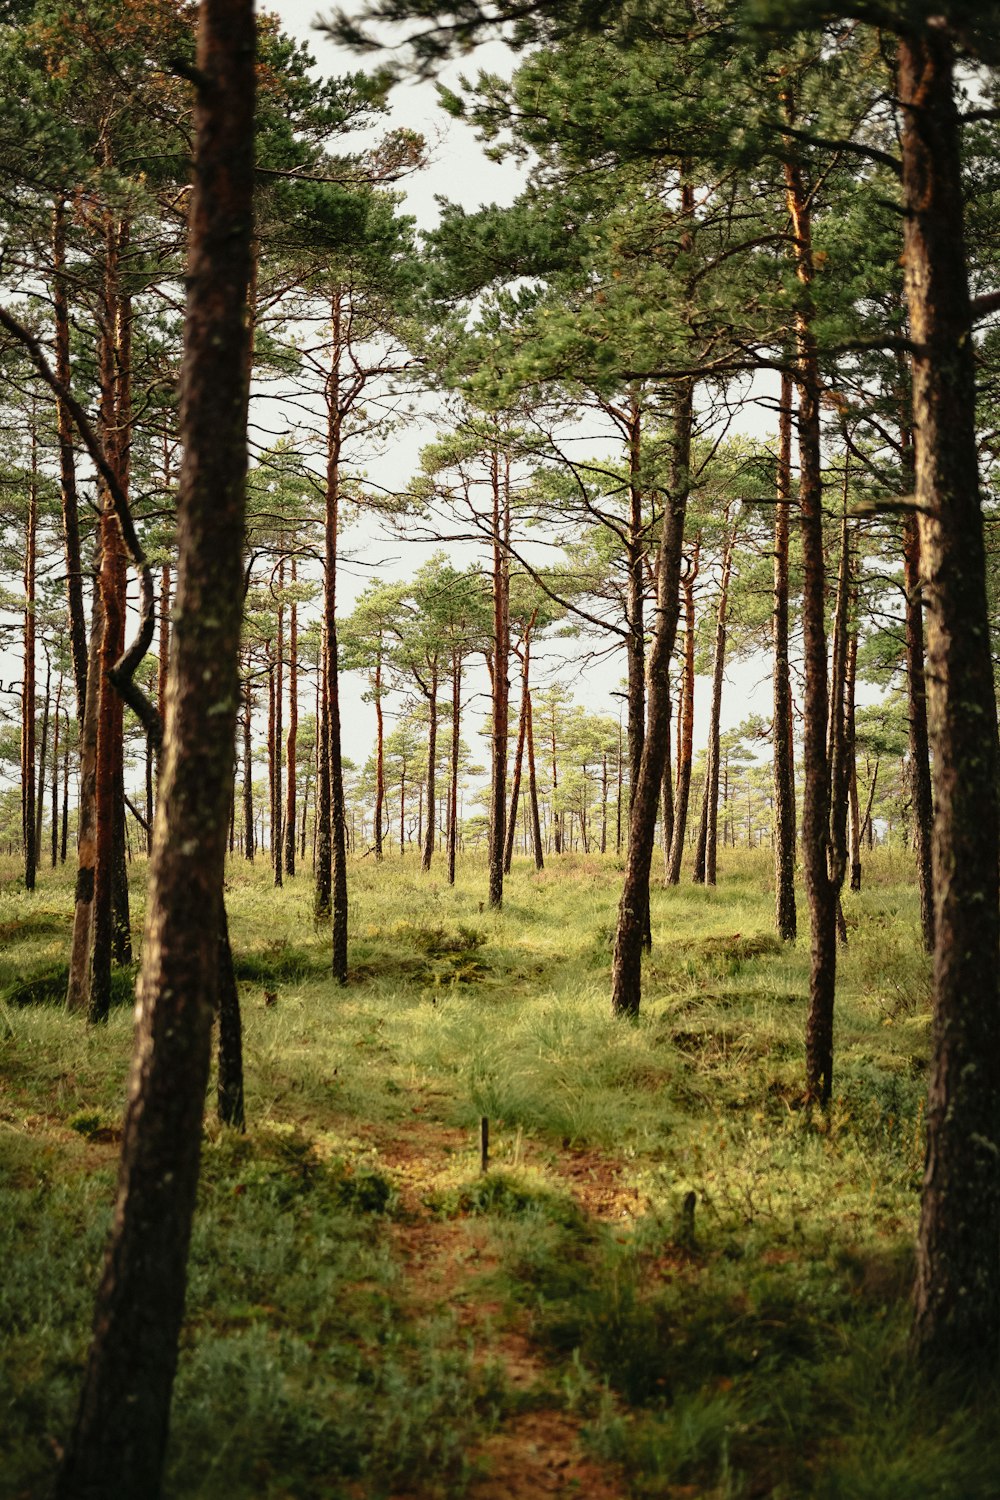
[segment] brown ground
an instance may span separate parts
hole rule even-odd
[[[466,1176],[475,1148],[467,1133],[414,1118],[404,1136],[376,1140],[381,1162],[398,1172],[405,1215],[393,1228],[413,1305],[429,1312],[450,1309],[473,1341],[477,1358],[501,1365],[507,1387],[521,1397],[525,1408],[504,1417],[502,1426],[470,1456],[483,1473],[470,1484],[469,1500],[534,1500],[554,1496],[586,1496],[590,1500],[625,1500],[628,1491],[618,1470],[589,1456],[580,1438],[580,1420],[563,1410],[550,1370],[524,1330],[518,1327],[484,1282],[498,1264],[487,1221],[444,1219],[429,1212],[422,1201],[433,1187],[453,1178],[458,1165]],[[596,1151],[566,1152],[559,1163],[546,1162],[547,1173],[558,1177],[590,1216],[619,1223],[644,1209],[643,1199],[622,1181],[620,1167]],[[534,1150],[525,1142],[518,1159],[521,1165],[533,1165]]]

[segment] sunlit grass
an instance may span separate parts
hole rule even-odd
[[[356,861],[351,868],[350,983],[331,982],[328,932],[313,923],[311,882],[301,874],[276,893],[264,864],[230,863],[226,895],[244,1015],[249,1135],[239,1139],[209,1120],[172,1436],[169,1496],[461,1495],[477,1439],[522,1400],[449,1302],[416,1295],[394,1236],[412,1221],[449,1225],[459,1262],[494,1261],[483,1291],[539,1350],[546,1396],[583,1420],[594,1451],[620,1464],[634,1495],[789,1496],[988,1496],[1000,1456],[985,1397],[926,1392],[906,1365],[908,1294],[921,1172],[930,983],[907,856],[875,850],[860,895],[844,894],[850,944],[840,953],[834,1100],[826,1113],[802,1108],[808,945],[775,942],[770,855],[727,851],[716,890],[655,884],[642,1013],[635,1023],[611,1019],[608,970],[621,875],[610,858],[516,861],[501,914],[485,909],[485,863],[467,858],[452,889],[439,868],[422,877],[415,858]],[[4,1411],[0,1496],[43,1493],[72,1415],[109,1211],[133,1022],[127,1004],[94,1029],[30,986],[68,961],[73,873],[47,871],[28,897],[10,863],[0,866],[0,1160],[3,1176],[0,1396]],[[488,1117],[494,1172],[478,1176],[477,1131]],[[142,865],[133,866],[135,939],[141,934]]]

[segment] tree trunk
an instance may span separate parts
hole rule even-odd
[[[982,1366],[994,1372],[1000,1350],[1000,1172],[1000,892],[998,886],[997,732],[976,440],[975,349],[965,263],[959,121],[953,89],[953,52],[948,30],[928,27],[900,38],[898,91],[902,107],[905,274],[912,340],[917,502],[927,615],[927,693],[934,780],[935,994],[926,1163],[920,1223],[913,1337],[916,1355],[925,1368]]]
[[[693,757],[694,702],[695,680],[695,621],[694,586],[698,575],[701,539],[699,534],[695,539],[689,566],[683,581],[685,608],[685,649],[680,721],[678,728],[678,761],[673,832],[667,872],[667,884],[679,884],[686,837]]]
[[[22,835],[26,891],[34,891],[37,862],[36,825],[36,766],[35,762],[36,686],[36,604],[35,593],[38,498],[37,469],[37,440],[33,412],[31,426],[32,473],[29,485],[26,548],[24,575],[25,599],[23,634],[23,672],[21,749]]]
[[[374,692],[376,719],[376,769],[373,841],[376,861],[380,862],[383,857],[383,845],[386,790],[385,786],[384,719],[382,704],[382,637],[380,633],[376,649],[374,687]]]
[[[924,653],[923,594],[921,579],[920,536],[917,516],[911,512],[904,518],[903,535],[908,721],[909,747],[912,770],[913,817],[916,836],[917,870],[923,944],[927,952],[934,952],[934,899],[932,869],[933,799],[931,777]]]
[[[287,769],[287,783],[284,838],[285,873],[291,876],[295,875],[297,798],[297,768],[296,763],[298,723],[298,635],[297,604],[293,593],[290,604],[289,621],[289,654],[288,669],[289,685],[288,706],[289,714],[286,749]],[[294,555],[291,560],[291,582],[293,590],[297,582],[297,564]]]
[[[252,775],[253,770],[252,747],[252,726],[253,704],[250,664],[248,659],[243,687],[243,788],[244,858],[252,863],[255,856],[253,792]]]
[[[494,450],[491,461],[493,564],[492,588],[493,596],[493,654],[491,762],[491,782],[488,851],[489,880],[488,903],[491,909],[499,910],[502,906],[506,811],[506,791],[509,691],[509,571],[506,548],[509,538],[510,519],[509,496],[509,459],[502,466],[499,452]]]
[[[462,658],[459,650],[452,650],[451,690],[452,694],[449,805],[448,828],[448,882],[452,887],[455,882],[456,860],[458,836],[458,787],[459,777]]]
[[[796,831],[792,710],[789,652],[789,553],[793,403],[793,380],[790,372],[782,372],[777,477],[777,502],[775,507],[772,628],[773,668],[773,714],[772,731],[774,806],[775,905],[776,929],[780,940],[793,942],[798,934],[795,889]]]
[[[437,807],[436,792],[437,728],[438,704],[438,662],[436,654],[431,663],[428,699],[429,726],[428,731],[428,759],[426,789],[427,805],[427,819],[422,852],[421,868],[424,873],[430,872],[435,844]]]
[[[810,290],[814,274],[812,253],[810,200],[800,166],[791,153],[785,167],[786,199],[795,237],[795,265],[804,300],[796,315],[796,380],[799,396],[800,528],[803,558],[803,655],[805,672],[804,793],[802,848],[811,927],[810,993],[806,1035],[806,1096],[825,1105],[831,1096],[833,1059],[833,1021],[836,978],[836,937],[837,893],[831,884],[828,862],[830,827],[830,769],[827,756],[828,690],[825,609],[826,582],[822,514],[823,495],[820,438],[821,385],[816,340],[811,324]],[[788,124],[795,124],[791,101],[786,97]]]
[[[684,525],[688,493],[694,386],[688,381],[678,387],[674,405],[673,449],[669,492],[666,500],[657,561],[656,625],[650,652],[648,710],[642,758],[631,811],[624,883],[619,909],[612,964],[612,1013],[637,1017],[641,998],[641,957],[649,908],[649,883],[658,799],[664,768],[666,745],[665,733],[669,698],[668,671],[676,632]]]
[[[88,650],[83,598],[81,549],[72,429],[69,411],[65,399],[57,398],[57,417],[61,498],[66,568],[66,583],[70,644],[76,693],[78,723],[82,726],[86,704]],[[68,389],[71,381],[69,312],[65,262],[65,204],[61,196],[56,199],[53,214],[53,296],[55,347],[55,375],[61,387]]]
[[[727,537],[724,547],[713,659],[712,693],[705,786],[694,877],[695,882],[716,885],[718,802],[719,794],[721,707],[727,639],[727,617],[732,553],[735,537],[734,533]]]
[[[241,1131],[245,1130],[245,1107],[242,1044],[242,1025],[238,987],[233,961],[224,896],[220,893],[217,951],[218,1067],[217,1088],[217,1111],[220,1122]]]
[[[273,772],[272,807],[272,845],[271,849],[274,885],[279,888],[283,882],[283,709],[284,687],[284,557],[281,556],[278,567],[278,599],[275,650],[274,685]],[[283,546],[283,537],[278,544]]]
[[[46,781],[46,769],[48,749],[48,734],[50,717],[51,663],[46,652],[47,657],[45,690],[43,702],[43,714],[38,759],[37,790],[35,817],[35,831],[34,844],[36,867],[41,863],[42,837]]]
[[[327,681],[331,840],[332,914],[332,975],[340,983],[346,983],[348,970],[348,900],[345,809],[339,697],[339,657],[336,615],[340,458],[342,439],[342,414],[340,404],[340,361],[342,352],[341,305],[339,293],[334,293],[331,305],[331,361],[327,389],[327,454],[325,500],[325,542],[324,621],[327,645]]]
[[[316,799],[316,824],[314,864],[314,915],[317,921],[329,919],[332,914],[332,850],[331,827],[328,675],[326,634],[324,623],[320,668],[320,698],[317,728]]]
[[[202,0],[199,25],[196,181],[190,209],[190,250],[181,419],[184,454],[178,510],[179,555],[175,647],[171,664],[169,729],[152,858],[137,1028],[113,1230],[100,1291],[81,1407],[58,1482],[60,1500],[114,1495],[116,1500],[155,1500],[160,1491],[197,1177],[218,957],[218,931],[238,689],[237,658],[243,599],[242,557],[246,458],[245,311],[253,178],[254,24],[248,0]]]
[[[63,676],[61,670],[58,679],[53,718],[53,736],[51,770],[51,865],[53,869],[57,866],[59,845],[59,788],[60,766],[59,756],[60,746],[60,714],[63,683]]]
[[[641,411],[634,397],[630,403],[628,431],[629,515],[626,549],[627,571],[626,629],[627,633],[627,692],[629,767],[628,811],[630,815],[637,787],[644,740],[646,707],[644,593],[645,584],[644,567],[647,547],[643,523],[640,475],[641,461]]]
[[[534,859],[536,870],[543,870],[544,860],[536,772],[536,763],[534,750],[532,701],[529,690],[526,705],[526,745],[528,761],[530,816]]]

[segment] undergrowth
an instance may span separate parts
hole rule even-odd
[[[502,1339],[512,1329],[531,1343],[544,1376],[532,1400],[557,1404],[581,1428],[592,1455],[616,1466],[623,1494],[885,1500],[995,1496],[1000,1450],[993,1419],[997,1390],[925,1389],[907,1362],[908,1299],[922,1162],[930,974],[918,940],[917,902],[905,861],[875,851],[860,895],[844,893],[850,944],[840,956],[834,1098],[825,1113],[802,1108],[807,945],[781,946],[773,936],[768,856],[728,853],[716,889],[654,886],[642,1015],[625,1025],[608,1015],[608,967],[620,876],[611,859],[569,857],[540,871],[516,862],[501,915],[483,909],[484,866],[464,861],[454,890],[411,860],[352,866],[351,982],[331,983],[328,934],[314,926],[307,877],[275,893],[263,868],[230,867],[226,898],[243,1009],[249,1131],[243,1137],[207,1123],[166,1486],[167,1497],[463,1495],[474,1488],[484,1438],[526,1405],[504,1374]],[[73,1415],[111,1203],[132,1032],[126,1003],[97,1028],[63,1010],[72,893],[69,873],[46,874],[32,897],[10,875],[0,889],[0,1247],[6,1272],[0,1282],[0,1497],[44,1495]],[[419,1291],[404,1249],[415,1232],[450,1246],[455,1277],[482,1263],[481,1279]],[[478,1125],[489,1121],[491,1170],[477,1172]],[[141,931],[141,881],[132,901],[136,943]],[[123,970],[116,982],[127,1001],[135,974]]]

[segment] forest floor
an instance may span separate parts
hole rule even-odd
[[[834,1100],[826,1113],[802,1109],[807,942],[782,947],[773,937],[770,856],[729,852],[716,890],[655,888],[642,1017],[626,1024],[608,1015],[610,945],[621,875],[613,860],[568,856],[540,872],[516,865],[500,916],[482,911],[486,870],[467,860],[454,890],[407,858],[352,867],[351,982],[341,990],[328,979],[328,934],[313,927],[307,874],[274,891],[265,868],[232,864],[227,899],[244,1014],[248,1128],[243,1136],[215,1124],[210,1097],[166,1485],[168,1498],[531,1500],[543,1496],[915,1500],[995,1500],[1000,1493],[997,1387],[923,1386],[907,1360],[909,1297],[922,1162],[930,981],[907,856],[875,850],[860,894],[844,896],[850,942],[840,956]],[[131,1036],[130,969],[108,1025],[92,1028],[61,1007],[71,916],[71,873],[49,871],[29,897],[9,864],[0,879],[0,1498],[45,1495],[74,1411],[112,1195]],[[141,932],[143,866],[133,866],[133,930]],[[490,1167],[480,1171],[479,1126],[490,1123]]]

